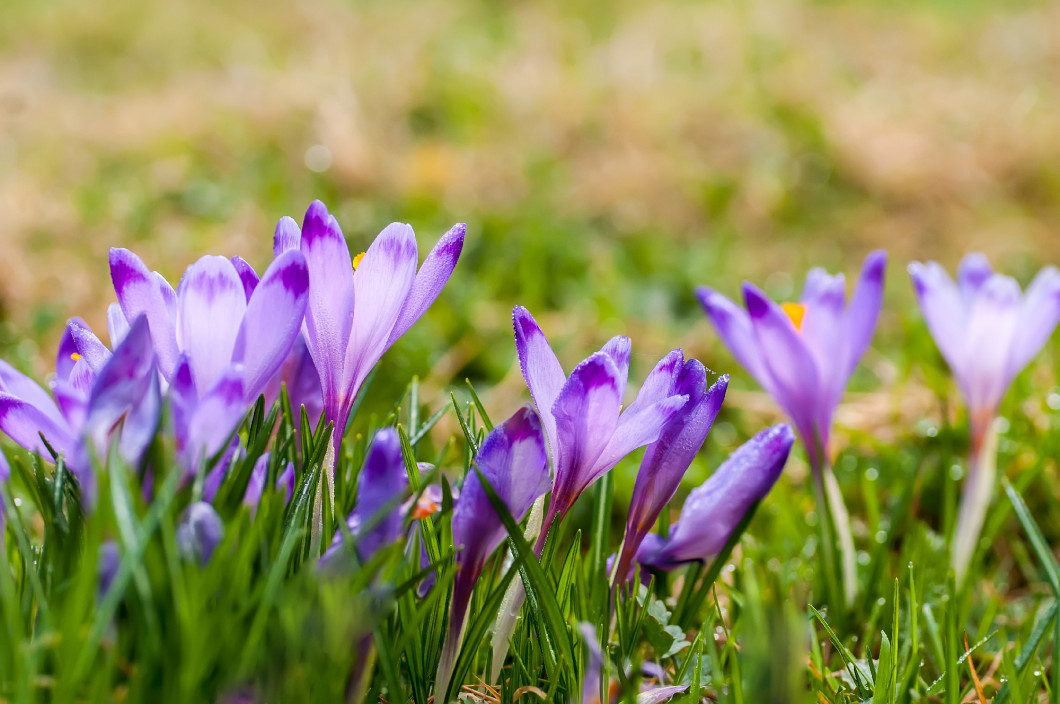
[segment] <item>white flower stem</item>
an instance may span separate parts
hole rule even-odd
[[[993,497],[996,475],[998,434],[992,417],[985,421],[972,421],[972,444],[968,470],[963,489],[961,503],[951,543],[951,565],[955,573],[956,585],[960,588],[966,576],[982,530],[986,511]]]

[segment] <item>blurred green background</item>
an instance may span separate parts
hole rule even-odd
[[[1026,283],[1037,266],[1060,259],[1060,4],[1023,2],[723,1],[651,0],[514,2],[430,0],[260,2],[5,0],[0,11],[0,349],[44,379],[65,318],[80,314],[102,333],[110,291],[107,247],[129,246],[172,281],[202,253],[241,254],[261,271],[271,258],[271,228],[285,213],[299,219],[311,198],[322,198],[336,214],[356,252],[390,220],[410,221],[420,236],[422,252],[455,221],[468,222],[468,245],[455,275],[436,307],[385,360],[372,396],[384,408],[415,373],[424,376],[424,401],[439,406],[446,386],[467,376],[481,389],[491,414],[508,413],[526,397],[511,343],[510,308],[520,302],[536,314],[568,368],[619,331],[634,337],[634,386],[659,356],[677,345],[734,378],[729,407],[756,417],[745,425],[729,410],[715,433],[722,449],[777,416],[719,343],[692,295],[698,283],[735,296],[741,279],[755,280],[777,298],[797,298],[805,270],[818,264],[854,277],[866,252],[880,246],[890,250],[887,306],[877,339],[839,416],[839,425],[883,441],[937,412],[932,389],[946,379],[916,311],[904,266],[910,259],[937,258],[952,269],[964,252],[978,248]],[[1056,384],[1049,364],[1040,390]]]

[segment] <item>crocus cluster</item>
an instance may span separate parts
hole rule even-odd
[[[111,249],[110,270],[117,301],[106,312],[113,353],[79,318],[71,319],[60,346],[50,393],[5,362],[0,362],[0,429],[25,449],[64,462],[78,480],[87,506],[94,502],[95,464],[115,442],[123,461],[138,468],[158,429],[163,403],[168,404],[177,459],[188,480],[214,466],[204,494],[210,499],[238,448],[233,435],[250,407],[262,394],[271,405],[285,384],[296,411],[304,407],[313,425],[321,413],[334,425],[333,442],[341,442],[354,401],[368,373],[390,346],[416,322],[437,298],[453,270],[462,249],[464,226],[459,224],[443,236],[418,270],[417,241],[410,226],[395,223],[384,229],[363,254],[352,260],[338,223],[321,202],[311,204],[300,229],[290,217],[281,219],[274,236],[274,259],[261,276],[240,257],[204,256],[187,269],[176,288],[128,249]],[[256,505],[264,478],[256,469],[248,501]]]

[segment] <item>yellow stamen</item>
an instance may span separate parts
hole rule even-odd
[[[355,271],[356,270],[365,256],[366,252],[362,252],[354,256],[352,260],[352,265]]]
[[[82,355],[76,352],[70,354],[70,359],[76,362],[82,358]]]
[[[793,323],[796,329],[801,331],[803,321],[806,311],[806,305],[802,303],[784,302],[781,307],[785,313]]]

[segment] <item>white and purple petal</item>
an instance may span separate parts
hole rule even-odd
[[[558,441],[556,435],[556,422],[552,413],[553,406],[567,380],[564,371],[545,335],[528,310],[517,305],[513,310],[513,324],[516,347],[522,373],[540,417],[547,439],[553,470],[557,465]]]
[[[244,366],[244,389],[249,402],[263,392],[268,382],[275,375],[290,353],[302,326],[308,297],[309,281],[305,260],[300,251],[292,249],[282,253],[269,267],[249,300],[234,346],[233,361]]]
[[[385,347],[390,347],[421,317],[437,298],[448,281],[456,265],[462,250],[466,232],[466,224],[458,223],[439,240],[421,265]]]
[[[196,386],[200,390],[209,388],[232,362],[236,339],[247,307],[247,301],[242,282],[235,268],[228,259],[218,256],[204,256],[188,269],[180,283],[178,295],[176,334],[178,346],[188,359]]]
[[[112,280],[121,310],[126,320],[131,321],[143,314],[147,317],[161,372],[167,380],[175,368],[180,354],[176,339],[174,307],[175,300],[172,289],[160,276],[149,271],[140,258],[130,251],[122,248],[111,248],[110,253],[110,268]],[[112,330],[112,344],[114,335]]]

